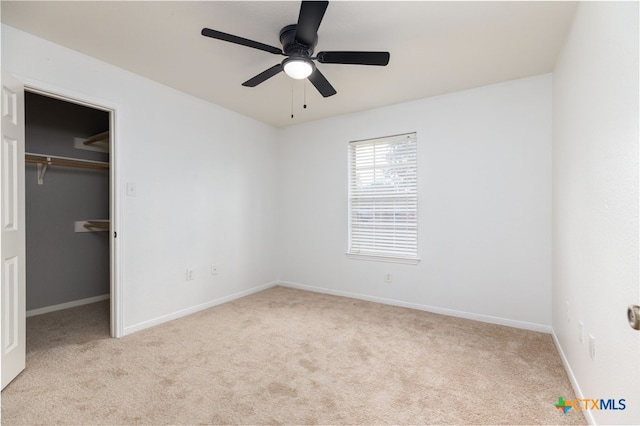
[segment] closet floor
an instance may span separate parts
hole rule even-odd
[[[48,352],[62,346],[73,345],[82,345],[97,340],[110,339],[110,307],[109,300],[98,302],[26,318],[26,367],[29,368],[30,361],[35,357],[43,356]]]

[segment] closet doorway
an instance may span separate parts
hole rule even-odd
[[[112,218],[114,210],[112,154],[114,111],[94,105],[27,88],[25,92],[25,198],[26,232],[26,309],[28,318],[85,305],[100,319],[105,334],[116,337],[113,314],[114,310],[113,290],[114,286],[114,241],[115,233]]]

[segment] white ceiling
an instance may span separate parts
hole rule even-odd
[[[392,53],[387,67],[326,64],[318,66],[337,91],[337,95],[323,99],[309,82],[294,81],[282,73],[253,88],[242,87],[241,83],[281,61],[283,57],[201,36],[201,28],[207,27],[280,47],[278,36],[281,28],[297,21],[299,2],[295,1],[126,1],[16,2],[2,0],[2,22],[206,100],[278,127],[529,76],[552,72],[575,11],[575,3],[558,1],[540,2],[333,1],[329,5],[318,33],[319,41],[315,51],[348,50],[382,50]],[[306,92],[307,109],[302,109]]]

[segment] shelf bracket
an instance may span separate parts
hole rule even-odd
[[[41,186],[44,182],[44,177],[48,167],[48,164],[37,163],[37,183]],[[47,161],[50,161],[49,157],[48,159],[47,157]]]

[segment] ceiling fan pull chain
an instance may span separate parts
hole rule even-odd
[[[304,86],[304,99],[303,108],[305,109],[307,108],[306,97],[306,90],[307,84],[306,80],[303,82]]]
[[[293,120],[294,116],[293,112],[294,106],[294,88],[293,81],[295,80],[292,80],[291,89],[291,117]]]

